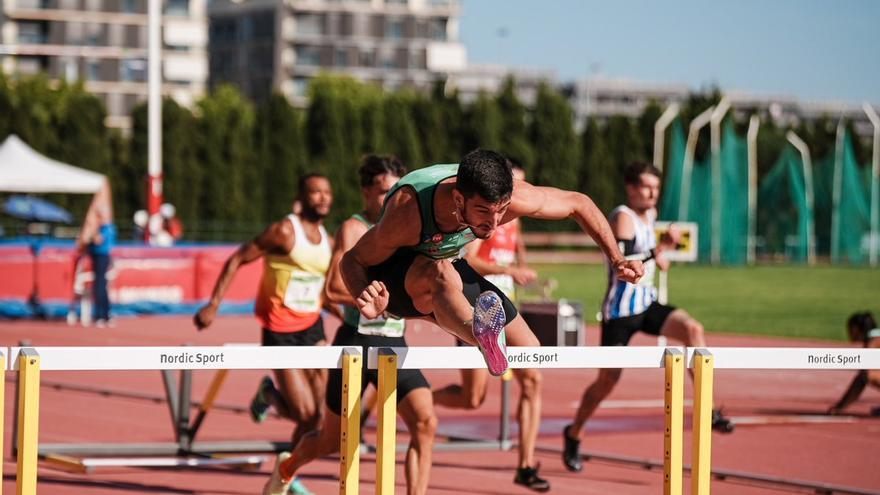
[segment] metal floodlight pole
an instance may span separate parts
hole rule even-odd
[[[750,119],[747,133],[748,159],[748,234],[747,263],[754,264],[756,259],[756,225],[758,168],[757,165],[757,136],[760,125],[760,117],[757,115],[752,115]]]
[[[838,124],[836,132],[832,191],[831,244],[831,256],[832,262],[840,262],[840,206],[842,191],[842,175],[844,143],[844,133],[845,129],[842,117]]]
[[[691,180],[695,151],[700,129],[708,124],[714,110],[714,106],[710,107],[700,114],[690,123],[683,165],[678,221],[687,221],[690,196]]]
[[[880,118],[873,108],[869,103],[865,102],[863,105],[864,110],[873,126],[873,144],[871,178],[870,225],[870,233],[869,258],[871,266],[876,266],[878,261],[878,244],[880,244],[880,214]]]
[[[679,113],[680,107],[678,103],[671,103],[655,123],[654,130],[654,149],[653,164],[658,167],[661,171],[664,169],[664,156],[665,134],[666,129],[669,125]]]
[[[804,141],[792,131],[788,131],[786,135],[789,142],[801,153],[803,166],[805,197],[809,217],[813,217],[814,213],[814,198],[811,160],[808,147]],[[807,260],[810,265],[815,264],[815,247],[813,218],[809,218],[806,226],[807,242]]]
[[[162,75],[161,50],[162,46],[161,15],[162,0],[148,0],[148,167],[147,190],[147,210],[151,220],[158,214],[163,195],[162,184],[162,126],[161,95]],[[145,240],[149,242],[151,221],[144,230],[145,234]]]
[[[721,162],[721,132],[720,125],[730,106],[728,99],[723,97],[711,115],[710,120],[711,155],[712,205],[711,203],[712,213],[711,261],[714,265],[720,262],[722,222],[722,185]]]

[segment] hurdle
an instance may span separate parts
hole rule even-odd
[[[665,419],[664,442],[664,495],[682,494],[683,420],[683,387],[685,364],[684,348],[671,347],[667,348],[652,347],[511,347],[507,349],[510,368],[560,369],[565,368],[661,368],[665,369],[664,411]],[[471,347],[384,347],[368,349],[367,365],[369,369],[377,369],[379,374],[377,410],[378,418],[376,465],[376,495],[390,495],[394,493],[396,441],[396,386],[398,369],[484,369],[485,363],[478,349]]]
[[[340,463],[340,494],[358,494],[360,418],[360,386],[362,359],[360,348],[339,346],[301,347],[17,347],[9,348],[8,356],[18,356],[8,361],[8,371],[18,371],[20,380],[18,407],[17,494],[22,495],[33,495],[37,493],[37,466],[40,455],[38,437],[40,394],[41,371],[221,370],[246,369],[343,369],[343,413],[341,418]],[[201,463],[218,464],[218,459],[192,459],[170,465],[191,466]],[[193,443],[185,454],[210,452],[211,446]]]
[[[688,348],[686,354],[687,365],[694,370],[693,442],[692,446],[691,491],[694,495],[708,495],[710,491],[710,482],[713,472],[711,468],[711,412],[713,401],[714,369],[765,369],[788,370],[861,370],[880,369],[880,349],[820,348],[736,348],[710,347],[706,348]],[[850,489],[823,484],[796,482],[764,476],[747,476],[740,473],[729,473],[714,471],[717,476],[733,477],[813,489],[820,493],[866,493]]]

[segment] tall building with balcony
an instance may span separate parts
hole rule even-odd
[[[427,88],[450,73],[464,69],[466,64],[465,48],[459,41],[459,1],[454,0],[215,0],[209,8],[210,85],[226,82],[235,84],[252,99],[261,100],[278,89],[295,103],[304,104],[309,81],[323,70],[344,74],[360,80],[377,83],[388,89],[402,87]]]
[[[131,109],[147,97],[147,0],[0,0],[0,66],[5,73],[28,75],[44,72],[52,80],[84,81],[86,89],[102,98],[108,110],[107,124],[114,127],[128,128],[131,124]],[[206,0],[163,0],[163,93],[186,105],[203,92],[208,78]]]

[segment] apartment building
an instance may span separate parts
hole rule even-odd
[[[28,74],[45,73],[53,80],[84,81],[85,88],[103,99],[108,111],[107,125],[127,129],[131,124],[131,109],[147,97],[147,0],[0,0],[0,67],[7,74]],[[203,93],[208,79],[206,0],[163,0],[163,92],[185,106]]]
[[[276,88],[297,104],[304,104],[310,79],[323,71],[345,74],[359,80],[378,83],[387,89],[402,87],[426,89],[449,74],[464,69],[466,62],[465,48],[459,41],[459,1],[455,0],[215,0],[209,8],[210,84],[233,83],[254,100],[263,99]]]

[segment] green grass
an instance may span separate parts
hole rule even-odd
[[[811,268],[800,266],[764,266],[732,268],[685,264],[673,266],[669,275],[669,303],[686,310],[702,322],[708,331],[774,336],[781,336],[843,341],[846,337],[844,325],[849,315],[856,311],[869,310],[880,316],[880,269],[820,266]],[[543,278],[555,278],[560,283],[553,296],[581,301],[584,305],[585,319],[590,323],[600,308],[606,285],[605,267],[600,265],[541,265],[535,267]]]

